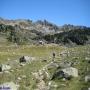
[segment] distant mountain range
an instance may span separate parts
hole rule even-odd
[[[40,40],[44,41],[48,43],[66,44],[70,44],[72,43],[80,45],[86,44],[88,43],[89,45],[90,41],[90,27],[82,26],[76,26],[68,24],[62,25],[64,26],[59,26],[50,22],[49,22],[46,20],[39,20],[35,22],[31,21],[33,20],[25,19],[9,20],[1,18],[0,19],[0,37],[6,37],[7,40],[11,42],[20,44],[31,43],[36,43],[40,41]]]

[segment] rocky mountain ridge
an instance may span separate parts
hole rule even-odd
[[[62,25],[64,26],[59,26],[47,21],[48,20],[39,20],[35,22],[34,22],[31,20],[27,19],[23,19],[11,20],[0,18],[0,35],[1,33],[5,34],[7,39],[9,39],[10,42],[18,43],[27,42],[32,43],[36,43],[40,41],[41,40],[43,40],[47,42],[48,43],[56,43],[58,44],[63,42],[65,44],[69,42],[69,43],[73,42],[71,43],[81,44],[85,44],[86,42],[90,42],[90,27],[82,26],[76,26],[68,24]]]

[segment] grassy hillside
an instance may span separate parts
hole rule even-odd
[[[46,86],[48,82],[51,81],[57,85],[57,87],[55,88],[51,87],[50,90],[84,90],[81,88],[87,88],[90,87],[90,83],[85,83],[84,79],[85,77],[85,75],[89,74],[90,76],[90,66],[86,58],[89,58],[90,60],[90,47],[89,45],[73,47],[74,48],[67,48],[63,46],[54,45],[36,46],[31,46],[27,45],[19,46],[12,45],[6,46],[7,45],[3,45],[1,46],[0,47],[0,64],[9,64],[12,68],[8,72],[0,73],[0,84],[5,83],[3,82],[8,82],[12,81],[17,84],[20,85],[19,90],[36,90],[34,89],[38,87],[37,86],[38,82],[32,74],[32,72],[37,72],[47,65],[52,61],[52,53],[55,52],[56,54],[55,62],[59,63],[66,60],[70,62],[72,61],[76,61],[78,62],[74,67],[78,69],[79,73],[79,77],[77,78],[73,78],[70,80],[63,81],[62,79],[48,80],[47,79],[45,80]],[[19,58],[24,55],[25,56],[29,56],[34,57],[35,60],[29,63],[24,66],[21,66],[19,62]],[[64,57],[60,56],[60,53],[65,50],[69,52],[69,55]],[[52,73],[55,73],[55,70],[52,70]],[[87,68],[88,66],[89,70],[87,72]],[[27,77],[23,78],[23,75]],[[47,60],[45,63],[44,60]],[[86,90],[88,89],[84,89]],[[22,79],[19,79],[20,78]]]
[[[1,21],[0,19],[0,85],[7,82],[13,82],[13,83],[18,85],[18,90],[88,90],[89,87],[90,89],[90,28],[88,27],[83,26],[65,25],[60,27],[45,20],[43,21],[32,22],[31,20],[6,20],[2,19]],[[72,74],[72,69],[77,71],[73,71],[73,73]],[[67,72],[62,71],[67,70]],[[76,73],[78,75],[75,77]],[[68,71],[67,69],[68,67],[69,69]]]

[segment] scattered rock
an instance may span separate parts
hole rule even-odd
[[[90,58],[88,57],[86,57],[85,59],[89,64],[90,62]]]
[[[56,63],[52,62],[51,63],[47,65],[47,67],[48,69],[56,67],[57,68],[60,66]]]
[[[85,60],[90,60],[90,58],[89,57],[85,57]]]
[[[0,72],[8,70],[12,69],[11,68],[11,66],[5,64],[1,64],[0,67]]]
[[[66,87],[66,84],[59,84],[62,86]]]
[[[37,71],[39,72],[32,73],[32,74],[35,78],[36,79],[40,81],[45,79],[49,79],[50,77],[47,71],[41,70]]]
[[[64,81],[66,81],[66,78],[61,79]]]
[[[17,80],[21,80],[21,77],[18,77]]]
[[[40,81],[37,85],[38,90],[48,90],[48,87],[46,86],[44,81],[42,81],[44,80]]]
[[[11,72],[9,71],[5,71],[5,73],[9,74]]]
[[[58,86],[55,82],[51,81],[49,81],[48,84],[48,89],[53,88],[57,88]]]
[[[20,76],[24,79],[26,78],[26,75],[24,75]]]
[[[88,76],[85,76],[85,82],[90,82],[90,75],[86,75]]]
[[[13,68],[12,70],[11,68],[10,72],[14,72]]]
[[[10,58],[7,58],[8,61],[10,61]]]
[[[14,55],[17,53],[13,52],[11,53]]]
[[[37,81],[37,89],[34,90],[48,90],[48,88],[45,83],[44,78],[45,80],[45,72],[42,70],[37,71],[39,72],[32,73]]]

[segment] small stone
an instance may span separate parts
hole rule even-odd
[[[7,71],[3,71],[8,74],[11,72]]]
[[[9,61],[10,61],[10,58],[6,59]]]
[[[21,78],[19,77],[16,79],[21,80]]]
[[[25,66],[26,64],[25,63],[21,63],[20,66]]]
[[[90,75],[86,75],[88,76],[85,76],[85,82],[90,82]]]
[[[66,81],[66,79],[64,78],[61,80]]]
[[[26,75],[22,75],[23,80],[25,77],[26,79]]]
[[[10,69],[10,72],[14,72],[13,68],[11,71]]]

